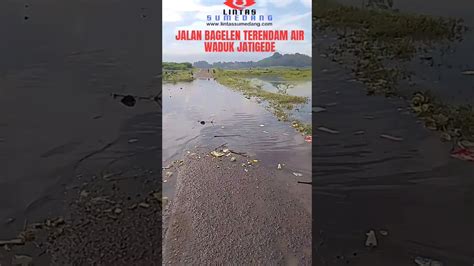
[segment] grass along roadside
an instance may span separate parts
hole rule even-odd
[[[267,101],[270,111],[281,121],[291,121],[294,128],[303,134],[307,135],[311,135],[312,131],[312,127],[311,124],[305,124],[297,120],[293,120],[288,113],[297,105],[306,103],[308,99],[304,97],[271,92],[265,90],[257,86],[255,86],[248,80],[244,77],[249,77],[256,76],[252,73],[260,73],[257,75],[263,75],[268,70],[257,70],[253,69],[249,70],[228,70],[216,69],[213,73],[215,79],[219,83],[244,94],[248,98],[254,97],[258,99]],[[295,72],[300,73],[300,70],[294,70]],[[294,77],[300,74],[293,74]],[[287,72],[292,70],[286,69]],[[270,73],[278,73],[276,71]]]
[[[342,6],[330,0],[324,0],[315,5],[313,21],[318,31],[338,35],[338,40],[328,48],[326,56],[336,62],[350,66],[355,74],[356,78],[367,86],[367,95],[380,94],[388,96],[400,96],[410,101],[412,109],[429,129],[440,131],[442,139],[447,141],[466,140],[470,141],[474,140],[474,109],[470,106],[447,105],[427,90],[423,92],[417,92],[412,95],[403,95],[399,90],[399,82],[404,79],[409,81],[412,74],[404,68],[403,63],[408,61],[420,54],[426,54],[433,50],[435,45],[460,39],[468,27],[462,26],[462,20],[401,13],[390,10],[371,9]]]
[[[194,70],[191,63],[181,63],[167,62],[163,62],[162,67],[163,79],[162,77],[163,82],[189,82],[194,80],[194,78],[193,74]]]
[[[247,69],[229,70],[225,70],[227,75],[234,77],[243,77],[247,78],[251,77],[268,76],[275,76],[280,78],[286,81],[307,81],[311,80],[312,76],[312,70],[309,68],[298,68],[276,67],[270,68],[255,68]]]

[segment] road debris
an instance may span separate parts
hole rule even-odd
[[[130,144],[138,142],[138,139],[130,139],[129,138],[128,143],[130,143]]]
[[[282,165],[280,163],[277,165],[277,169],[280,170],[282,169]]]
[[[32,261],[33,261],[32,257],[25,255],[15,255],[12,259],[12,265],[17,265],[26,266],[31,265]]]
[[[377,245],[377,241],[376,236],[374,230],[371,230],[367,233],[366,234],[367,238],[365,244],[368,247],[376,247]]]
[[[384,236],[388,236],[389,232],[388,234],[388,231],[384,230],[381,230],[379,231],[380,235]]]
[[[264,127],[263,123],[262,125],[261,123],[260,127]]]
[[[88,197],[90,193],[85,190],[84,190],[80,192],[80,197],[84,197],[84,198]]]
[[[402,138],[393,136],[385,134],[380,135],[381,138],[383,138],[394,141],[401,141],[404,139]]]
[[[318,127],[317,129],[324,132],[332,134],[338,134],[339,132],[339,131],[331,129],[324,127]]]
[[[136,98],[131,95],[127,95],[125,96],[121,99],[121,103],[128,107],[133,107],[136,103]]]
[[[293,175],[297,177],[301,177],[302,175],[302,174],[297,172],[293,172]]]
[[[460,148],[453,150],[451,153],[451,157],[462,160],[467,161],[474,161],[474,153],[472,150],[464,148]]]
[[[18,239],[4,240],[0,240],[0,246],[7,245],[24,245],[25,242],[20,238],[16,238]]]
[[[365,134],[365,131],[362,130],[354,132],[354,135],[361,135]]]
[[[141,202],[143,203],[139,203],[138,206],[144,208],[148,208],[151,206],[149,204],[145,203]]]
[[[166,172],[165,174],[167,178],[170,178],[173,174],[173,172]]]
[[[459,141],[458,145],[462,148],[474,148],[474,142],[466,140],[462,140],[460,141]]]
[[[420,266],[441,266],[443,265],[442,262],[428,258],[424,258],[419,256],[414,259],[415,263]]]
[[[219,158],[217,157],[221,157],[225,155],[225,153],[216,151],[212,151],[211,154],[213,156]]]
[[[304,142],[312,143],[312,136],[310,135],[306,136],[305,136],[304,140],[306,141]]]

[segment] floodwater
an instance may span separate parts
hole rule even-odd
[[[125,2],[112,0],[98,1],[86,0],[82,1],[34,0],[28,2],[6,0],[0,2],[0,201],[0,238],[4,231],[15,235],[16,231],[11,227],[2,230],[7,219],[13,218],[21,225],[25,216],[49,202],[60,200],[61,194],[60,189],[76,178],[71,167],[85,156],[100,149],[118,137],[126,121],[141,114],[160,111],[156,106],[139,104],[134,108],[127,108],[111,98],[109,93],[129,93],[139,95],[150,95],[158,92],[162,80],[156,77],[160,69],[161,33],[160,2],[147,0]],[[161,143],[159,136],[154,142]]]
[[[276,168],[279,163],[286,164],[285,168],[301,173],[307,176],[311,176],[311,145],[305,142],[303,136],[295,131],[288,122],[281,122],[272,114],[254,99],[247,99],[241,94],[223,86],[213,80],[205,80],[199,79],[192,82],[172,83],[163,84],[163,165],[165,166],[174,160],[180,159],[187,151],[192,151],[195,147],[216,148],[225,142],[230,149],[239,152],[244,152],[258,159],[264,164]],[[164,187],[165,196],[171,194],[174,178]],[[206,124],[200,124],[202,120]]]
[[[474,75],[463,75],[462,72],[470,70],[474,70],[474,53],[471,51],[474,46],[474,16],[471,15],[474,8],[474,1],[454,0],[455,1],[433,0],[394,0],[394,8],[398,9],[403,12],[460,19],[464,20],[464,25],[469,26],[469,31],[464,34],[461,42],[454,42],[444,43],[436,47],[426,55],[422,55],[422,57],[430,56],[433,60],[426,60],[422,58],[417,58],[413,60],[407,65],[407,69],[416,73],[413,82],[424,89],[429,89],[447,103],[462,104],[474,104]],[[358,6],[362,6],[368,0],[339,0],[339,2]],[[408,84],[403,84],[401,89],[409,90]]]
[[[308,101],[304,104],[296,105],[294,109],[290,111],[290,116],[295,119],[296,119],[305,123],[311,123],[312,119],[311,110],[312,112],[312,98],[311,81],[295,81],[290,82],[286,81],[273,77],[260,77],[258,78],[252,78],[251,82],[259,86],[263,89],[271,92],[278,93],[282,93],[295,96],[307,97]]]
[[[315,105],[325,107],[327,111],[314,114],[314,128],[321,126],[337,130],[340,134],[330,134],[315,130],[315,149],[313,153],[314,168],[313,209],[316,218],[313,231],[318,232],[313,240],[320,244],[316,249],[317,261],[322,265],[416,265],[416,257],[440,261],[445,265],[472,265],[474,256],[474,212],[474,181],[472,173],[472,162],[461,161],[450,157],[451,143],[441,143],[438,134],[425,128],[410,111],[408,103],[398,98],[386,98],[382,96],[366,96],[365,85],[355,81],[353,75],[342,66],[320,56],[324,51],[324,43],[334,41],[320,34],[315,53],[319,63],[314,70]],[[472,67],[473,56],[465,47],[473,47],[472,33],[468,33],[463,43],[452,45],[456,50],[444,56],[444,62],[453,62],[451,70],[446,72],[442,65],[436,70],[442,75],[441,79],[429,77],[431,66],[412,63],[416,70],[414,82],[432,89],[446,101],[461,103],[472,102],[472,76],[462,76],[461,71]],[[473,6],[467,1],[395,1],[395,7],[407,11],[439,15],[464,16],[467,24],[474,25],[468,15]],[[369,230],[374,230],[378,243],[377,249],[370,249],[364,245]],[[400,137],[400,142],[381,138],[383,134]],[[358,4],[362,1],[344,1]],[[438,51],[433,51],[434,59]]]

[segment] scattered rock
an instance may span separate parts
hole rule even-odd
[[[162,206],[168,205],[166,204],[169,202],[169,198],[167,197],[163,197],[162,200]]]
[[[231,157],[231,159],[229,159],[233,162],[236,161],[236,157]]]
[[[217,157],[221,157],[225,155],[225,153],[216,151],[212,151],[211,154],[212,156]]]
[[[84,190],[80,192],[80,197],[84,197],[84,198],[89,196],[90,193]]]
[[[301,173],[293,172],[293,176],[294,174],[296,177],[300,177],[303,175]]]
[[[223,149],[224,154],[225,153],[228,153],[230,150],[226,148],[227,149]]]
[[[149,204],[145,203],[141,203],[137,205],[140,207],[144,208],[148,208],[151,206]]]
[[[376,247],[377,245],[377,241],[375,233],[373,230],[371,230],[367,233],[366,234],[367,238],[365,244],[368,247]]]
[[[173,175],[173,172],[169,172],[169,171],[165,173],[166,177],[169,178]]]
[[[282,169],[282,165],[280,163],[277,165],[277,169],[280,170]]]
[[[244,168],[244,171],[247,172],[248,172],[248,169]]]
[[[121,214],[122,213],[122,209],[118,208],[117,207],[114,211],[115,214]]]

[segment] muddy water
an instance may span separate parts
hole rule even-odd
[[[311,123],[312,117],[311,113],[312,107],[312,98],[311,81],[293,81],[289,82],[273,77],[260,77],[251,79],[251,83],[261,86],[262,89],[272,92],[277,93],[284,93],[290,95],[296,96],[307,97],[308,101],[304,104],[296,105],[294,109],[290,111],[290,116],[295,119],[296,119],[305,123]]]
[[[308,178],[311,174],[311,145],[305,142],[303,136],[299,135],[288,123],[278,121],[271,113],[253,99],[247,99],[240,94],[229,89],[212,80],[196,80],[189,83],[163,84],[163,166],[181,157],[189,150],[199,147],[214,148],[226,142],[229,148],[239,152],[244,152],[259,159],[263,164],[276,168],[278,163],[285,164],[287,170],[301,173]],[[171,194],[175,178],[170,178],[168,184],[164,186],[165,194]],[[205,125],[199,122],[205,120]]]
[[[440,261],[445,265],[472,265],[474,256],[473,225],[474,182],[472,178],[472,163],[456,160],[449,156],[451,145],[440,141],[439,135],[426,129],[409,110],[406,102],[395,98],[367,97],[365,85],[353,81],[353,75],[342,66],[321,57],[315,72],[316,106],[327,106],[327,111],[315,114],[315,128],[322,126],[338,130],[340,134],[328,134],[316,131],[313,158],[317,166],[313,171],[315,175],[313,190],[313,211],[318,218],[312,230],[319,232],[315,243],[321,243],[317,250],[320,265],[414,265],[417,256]],[[461,47],[473,44],[466,34],[465,42],[458,45],[456,51],[444,55],[444,60],[454,62],[451,70],[447,71],[441,65],[438,69],[414,60],[412,68],[416,70],[417,83],[432,89],[446,101],[455,102],[472,102],[472,85],[467,76],[460,76],[461,71],[472,66],[472,55]],[[413,12],[460,16],[466,15],[465,9],[469,9],[470,3],[439,1],[395,1],[396,7]],[[365,247],[366,233],[370,230],[374,230],[379,241],[377,249],[371,250]],[[319,58],[325,42],[333,41],[320,35],[315,55]],[[386,134],[402,137],[401,141],[384,141],[380,134]],[[429,77],[429,73],[441,74],[441,79]],[[381,235],[380,230],[388,231],[388,236]],[[433,51],[435,60],[438,55]]]
[[[13,227],[4,227],[4,221],[12,217],[21,225],[25,216],[49,202],[60,201],[61,193],[56,190],[67,185],[75,176],[70,170],[75,163],[88,154],[100,149],[117,138],[125,121],[137,115],[158,110],[153,106],[138,105],[134,108],[128,108],[111,99],[109,94],[117,92],[147,95],[157,92],[161,81],[155,78],[160,68],[160,19],[158,15],[161,2],[144,0],[125,3],[111,0],[96,2],[91,0],[67,2],[56,0],[8,1],[0,1],[0,198],[0,239],[4,231],[15,234]]]
[[[408,69],[416,74],[413,80],[421,87],[425,89],[430,89],[447,103],[464,104],[474,104],[474,75],[463,75],[462,72],[468,70],[474,70],[474,53],[472,53],[472,47],[474,47],[474,16],[471,15],[474,8],[474,2],[470,1],[456,0],[452,1],[436,0],[432,1],[426,0],[394,0],[394,8],[398,9],[403,12],[455,18],[464,20],[464,24],[471,29],[465,33],[461,42],[454,42],[441,44],[436,47],[426,55],[434,58],[428,61],[423,59],[417,58],[407,65]],[[358,6],[362,6],[368,0],[340,0],[339,2]],[[402,89],[408,90],[412,89],[406,84],[402,84]]]

